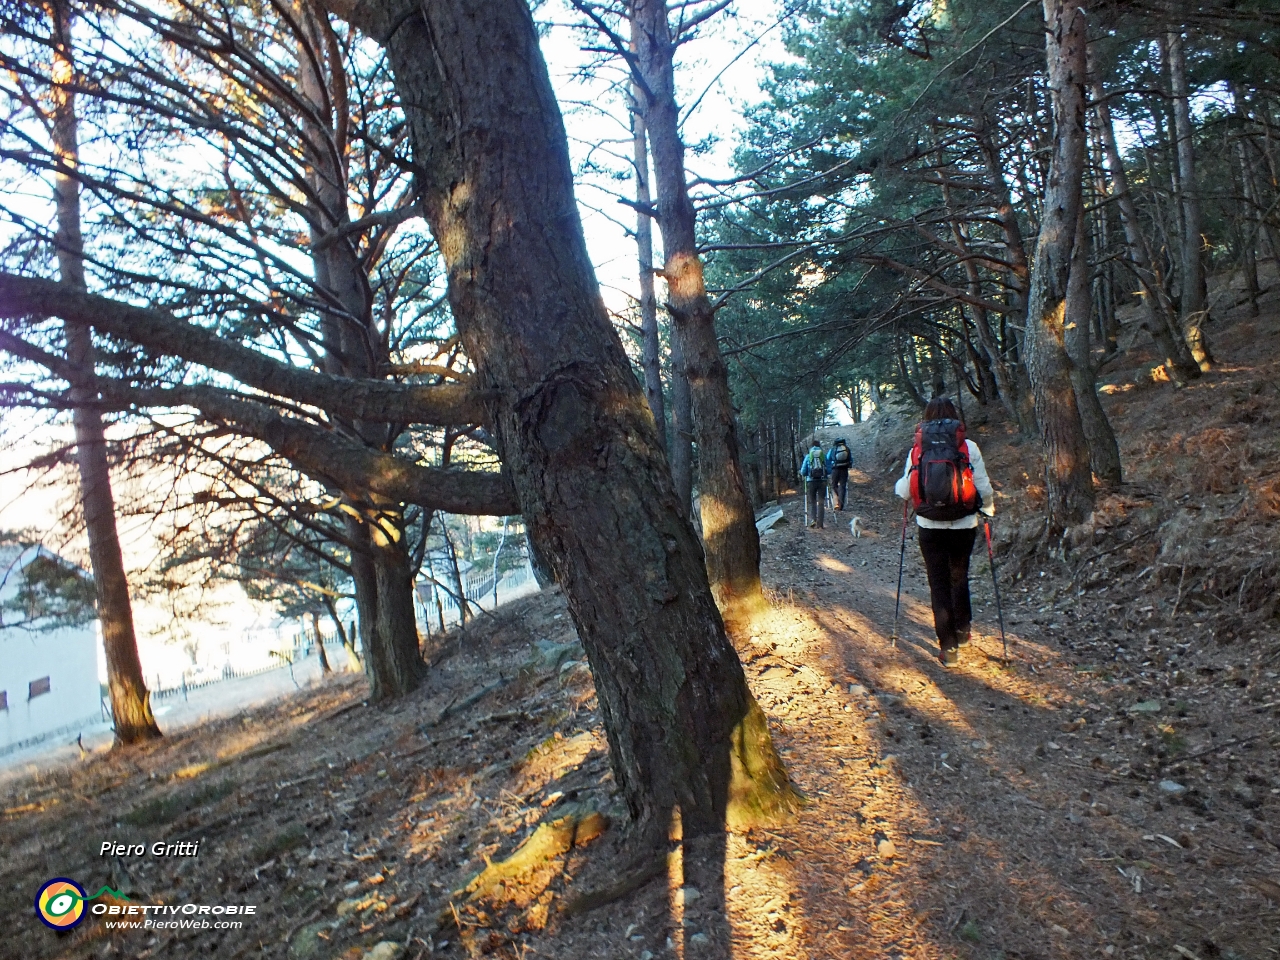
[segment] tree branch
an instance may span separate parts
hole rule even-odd
[[[250,348],[222,339],[214,333],[159,310],[138,307],[92,294],[78,292],[55,281],[0,273],[0,318],[53,317],[90,324],[101,332],[140,344],[148,349],[228,374],[247,386],[337,414],[369,421],[431,424],[449,426],[481,423],[484,419],[484,404],[492,396],[459,385],[417,386],[373,379],[344,378],[283,364]]]

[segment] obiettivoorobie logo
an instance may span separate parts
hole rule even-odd
[[[105,893],[127,900],[125,896],[105,885],[91,897],[86,896],[84,889],[76,882],[67,878],[52,878],[40,887],[35,899],[35,912],[44,924],[55,930],[68,930],[76,926],[84,918],[86,901],[100,896]]]

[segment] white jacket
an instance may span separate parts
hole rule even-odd
[[[967,439],[966,446],[972,470],[974,484],[982,500],[980,512],[989,517],[995,515],[994,492],[979,448],[975,442]],[[975,528],[978,524],[977,515],[973,514],[954,521],[937,521],[917,516],[916,521],[920,527],[932,529],[966,529]],[[905,500],[910,500],[911,456],[908,452],[904,473],[895,486],[896,495]]]

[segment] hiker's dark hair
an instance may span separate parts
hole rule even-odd
[[[923,419],[927,421],[944,419],[961,420],[956,408],[952,400],[946,397],[936,397],[930,400],[925,410]]]

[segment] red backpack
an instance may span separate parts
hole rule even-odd
[[[913,507],[919,516],[936,521],[954,521],[975,513],[982,504],[974,483],[972,469],[967,451],[964,425],[960,420],[942,419],[922,422],[917,429],[911,453],[910,495]]]

